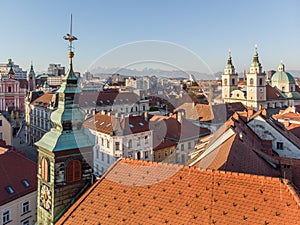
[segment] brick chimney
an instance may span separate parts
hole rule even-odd
[[[272,148],[272,140],[261,140],[261,150],[265,153],[271,156],[273,155]]]

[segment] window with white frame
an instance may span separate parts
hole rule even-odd
[[[8,210],[4,210],[2,214],[2,224],[4,224],[8,223],[11,219],[11,210],[7,209]]]
[[[22,214],[24,214],[30,211],[30,205],[29,201],[27,201],[23,203],[22,206]]]
[[[30,225],[29,219],[27,219],[23,221],[22,224],[23,225]]]

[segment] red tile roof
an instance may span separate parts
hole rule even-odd
[[[242,141],[236,133],[233,136],[225,141],[217,148],[213,151],[207,155],[197,163],[194,165],[201,168],[216,169],[227,171],[246,173],[252,174],[269,176],[276,177],[280,177],[280,173],[279,169],[273,167],[264,159],[252,149],[260,149],[261,140],[259,140],[254,134],[251,138],[246,136]],[[250,136],[249,132],[247,136]],[[254,147],[254,142],[256,143]]]
[[[133,133],[138,133],[142,132],[149,131],[149,125],[148,121],[146,121],[144,117],[140,116],[134,116],[130,115],[130,116],[118,117],[100,112],[85,121],[84,124],[85,127],[93,130],[107,134],[113,134],[118,131],[122,131],[123,135],[125,135]]]
[[[126,159],[122,159],[111,166],[107,173],[90,188],[59,220],[56,224],[131,224],[260,224],[299,224],[300,202],[299,195],[287,180],[282,180],[275,178],[238,173],[230,173],[222,171],[201,170],[194,167],[182,167],[175,165],[156,163]]]
[[[113,90],[109,89],[111,90],[100,91],[102,92],[92,91],[84,91],[80,93],[79,101],[80,107],[84,107],[83,108],[87,107],[106,106],[110,106],[115,104],[119,105],[124,104],[133,104],[139,101],[139,97],[137,94],[130,92],[120,92],[117,90]]]
[[[37,187],[37,176],[36,178],[37,170],[37,165],[33,162],[27,159],[22,155],[13,151],[9,150],[0,154],[0,206],[20,197],[24,196],[34,191],[36,191]],[[10,186],[14,191],[11,195],[6,189]],[[30,186],[26,187],[22,182],[25,178]]]
[[[179,141],[184,141],[188,139],[192,139],[196,138],[210,134],[210,130],[206,128],[200,127],[187,120],[183,118],[182,119],[181,124],[176,118],[176,114],[171,117],[162,116],[158,115],[154,115],[150,120],[150,126],[154,131],[154,136],[157,132],[159,133],[163,132],[165,136],[164,137],[171,140],[178,142]]]
[[[286,127],[287,130],[291,132],[300,139],[300,124],[291,124],[290,126]]]
[[[50,93],[46,93],[44,94],[36,99],[36,100],[31,103],[32,105],[37,106],[43,107],[45,108],[49,107],[52,101],[56,99],[53,99],[55,95],[56,94]],[[54,102],[53,103],[54,105]]]
[[[271,86],[268,83],[266,86],[266,98],[267,100],[276,99],[284,99],[284,95],[283,97],[282,95],[276,88]]]

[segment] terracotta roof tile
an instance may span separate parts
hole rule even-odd
[[[154,224],[263,224],[267,222],[271,224],[293,224],[298,223],[300,208],[299,196],[295,190],[286,180],[238,173],[229,173],[222,171],[200,170],[193,167],[181,167],[165,164],[123,159],[114,164],[103,177],[94,184],[59,220],[57,224]]]
[[[100,132],[113,135],[118,131],[122,132],[123,135],[134,133],[138,133],[142,132],[149,131],[149,123],[141,116],[131,116],[133,115],[122,117],[118,117],[100,112],[88,119],[84,122],[84,126],[87,128]]]
[[[27,194],[32,192],[36,190],[37,184],[37,180],[36,176],[37,172],[37,165],[20,154],[10,150],[6,151],[2,151],[2,154],[0,154],[0,206],[4,204]],[[21,182],[25,179],[29,183],[29,187],[27,187]],[[10,186],[14,191],[14,193],[9,193],[7,189]]]
[[[266,96],[267,100],[276,99],[284,99],[284,97],[276,88],[271,86],[268,83],[266,86]]]
[[[36,99],[30,104],[36,106],[44,107],[46,108],[50,106],[52,101],[55,100],[52,98],[56,95],[52,93],[46,93]]]

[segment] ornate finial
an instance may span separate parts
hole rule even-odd
[[[72,64],[72,59],[74,56],[74,52],[71,50],[73,50],[72,43],[74,40],[78,40],[77,39],[76,37],[72,35],[72,13],[71,16],[70,29],[70,33],[68,33],[65,37],[64,35],[64,39],[69,41],[69,51],[68,56],[70,59],[70,64]]]
[[[232,62],[231,53],[231,49],[229,49],[228,54],[228,56],[227,65],[232,66]]]
[[[258,56],[258,51],[257,50],[258,48],[256,43],[255,46],[255,51],[254,55],[257,56]]]

